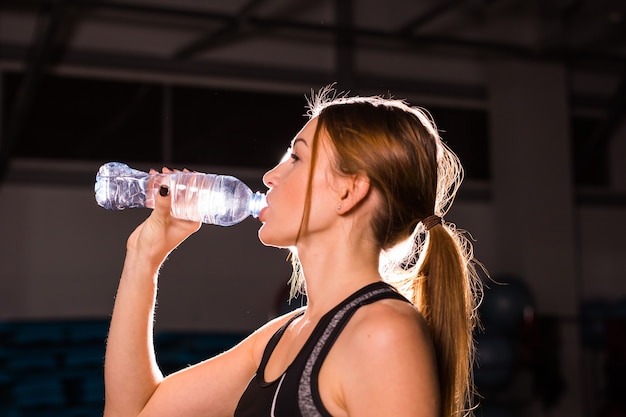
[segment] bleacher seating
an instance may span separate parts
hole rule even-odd
[[[103,368],[106,338],[108,329],[108,319],[98,320],[73,320],[0,322],[0,417],[101,417],[104,403],[104,391]],[[167,374],[208,358],[233,346],[245,336],[237,334],[215,333],[164,333],[156,335],[157,357],[163,371]]]

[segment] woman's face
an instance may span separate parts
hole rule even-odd
[[[309,221],[298,238],[298,234],[303,216],[309,175],[311,168],[313,139],[318,120],[314,118],[308,122],[292,141],[290,149],[278,165],[264,175],[263,180],[268,189],[267,198],[268,205],[261,213],[259,218],[263,225],[259,231],[259,238],[264,244],[279,247],[295,246],[297,238],[300,242],[316,234],[327,230],[336,212],[336,208],[339,203],[338,193],[333,192],[333,180],[336,176],[331,168],[331,161],[332,155],[329,150],[328,141],[324,133],[320,134],[317,159],[312,185],[312,195]]]

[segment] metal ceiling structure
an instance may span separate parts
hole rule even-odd
[[[0,4],[0,70],[20,70],[25,74],[4,126],[0,152],[0,179],[5,170],[31,105],[36,98],[41,76],[50,71],[82,73],[105,77],[142,77],[174,83],[222,83],[260,89],[310,88],[334,82],[342,89],[360,92],[379,91],[381,87],[406,94],[423,94],[472,101],[485,100],[486,86],[473,72],[472,63],[493,59],[520,59],[563,63],[575,77],[595,81],[572,83],[572,101],[584,105],[592,104],[604,114],[604,122],[587,144],[591,148],[607,143],[623,116],[626,106],[626,1],[617,0],[386,0],[213,0],[4,0]]]

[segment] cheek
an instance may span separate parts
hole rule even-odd
[[[340,203],[335,194],[330,191],[326,182],[324,182],[320,185],[318,184],[314,184],[313,193],[310,205],[309,219],[307,227],[307,232],[314,233],[329,228],[337,218],[337,207]]]

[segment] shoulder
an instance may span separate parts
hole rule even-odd
[[[376,354],[378,349],[389,349],[398,353],[405,349],[411,350],[413,355],[415,349],[424,350],[427,355],[432,347],[432,343],[429,330],[423,318],[417,309],[412,304],[402,301],[390,299],[378,301],[362,307],[356,311],[353,317],[347,325],[345,331],[345,341],[364,356]]]
[[[326,375],[332,382],[335,393],[326,397],[336,399],[335,404],[341,404],[347,415],[367,416],[372,415],[382,415],[391,410],[393,415],[412,415],[437,410],[439,399],[436,360],[429,330],[421,315],[413,305],[400,300],[382,300],[360,308],[348,323],[331,351]]]

